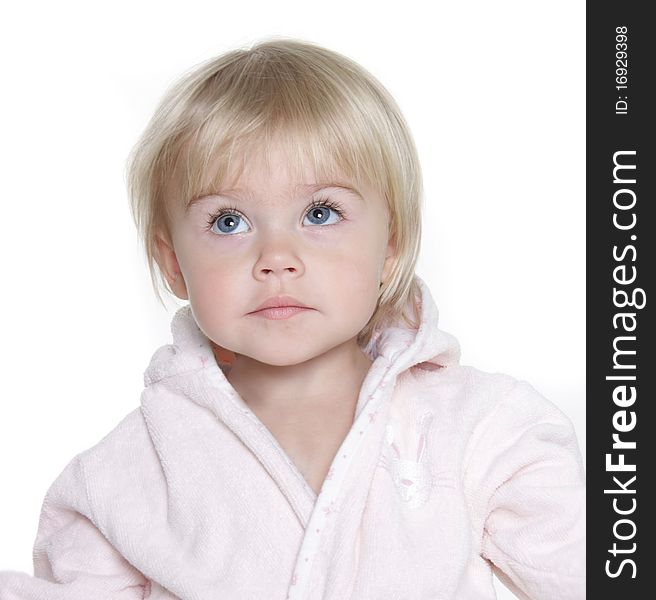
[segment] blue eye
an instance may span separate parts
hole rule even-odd
[[[207,230],[220,235],[231,235],[237,233],[243,233],[247,230],[240,230],[239,226],[246,223],[245,219],[238,209],[234,207],[224,207],[209,216],[207,223]],[[315,200],[306,210],[306,214],[310,219],[309,225],[331,225],[336,223],[343,219],[344,215],[343,211],[338,203],[328,200]],[[329,221],[331,212],[336,214],[338,219]],[[215,229],[215,224],[218,229]]]
[[[317,200],[310,205],[307,214],[313,219],[310,224],[313,225],[334,224],[343,218],[344,214],[339,205],[328,200]],[[335,213],[339,218],[335,221],[328,222],[331,212]]]
[[[218,211],[218,213],[210,215],[208,222],[208,230],[212,231],[220,235],[227,235],[244,232],[237,229],[240,223],[246,223],[241,214],[236,208],[226,207]],[[219,230],[215,232],[214,227],[215,223]]]

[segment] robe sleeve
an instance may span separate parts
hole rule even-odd
[[[141,600],[150,596],[150,584],[143,574],[128,563],[108,541],[94,523],[94,519],[88,497],[83,467],[79,454],[66,467],[49,489],[43,503],[33,553],[34,576],[14,571],[0,572],[0,600]]]
[[[581,455],[572,423],[560,410],[525,382],[516,382],[505,396],[475,428],[469,449],[465,479],[474,517],[475,534],[480,541],[480,555],[490,562],[495,575],[521,600],[581,600],[585,598],[585,477]]]

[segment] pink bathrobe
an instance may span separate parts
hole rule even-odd
[[[420,278],[422,323],[418,330],[390,326],[364,350],[374,360],[360,391],[354,424],[338,451],[318,497],[277,442],[228,382],[188,305],[179,309],[172,320],[173,343],[157,349],[146,371],[141,404],[96,445],[74,457],[46,493],[34,548],[34,576],[13,572],[0,573],[0,600],[407,600],[493,600],[493,572],[521,598],[536,600],[577,600],[585,597],[585,544],[584,469],[572,424],[556,407],[523,381],[458,365],[459,351],[456,339],[438,329],[438,311],[425,283]]]

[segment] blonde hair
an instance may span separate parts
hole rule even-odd
[[[268,38],[249,47],[236,49],[205,62],[188,71],[169,88],[127,160],[127,181],[131,212],[144,247],[155,294],[163,305],[159,284],[173,294],[157,263],[156,233],[170,240],[171,200],[185,203],[219,188],[235,158],[243,163],[255,152],[266,160],[266,149],[274,137],[285,144],[288,158],[298,167],[309,159],[318,177],[326,177],[327,182],[345,174],[356,182],[366,181],[386,199],[389,218],[389,238],[395,241],[398,257],[387,280],[381,285],[375,311],[357,339],[365,347],[382,324],[402,320],[413,328],[418,326],[417,298],[421,297],[414,273],[421,241],[422,176],[414,142],[398,105],[380,82],[360,65],[345,56],[307,41],[285,38]]]

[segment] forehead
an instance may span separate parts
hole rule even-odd
[[[235,189],[256,186],[260,184],[281,185],[285,184],[294,186],[301,182],[314,183],[322,173],[316,173],[323,170],[321,164],[316,164],[307,157],[291,152],[288,147],[277,142],[267,146],[248,147],[241,150],[226,163],[217,169],[219,177],[214,179],[215,183],[219,183],[224,187]]]
[[[187,192],[183,193],[185,210],[198,199],[206,196],[231,193],[240,197],[254,197],[268,192],[294,195],[313,192],[326,187],[342,188],[362,197],[376,193],[365,178],[356,176],[350,166],[329,152],[318,152],[313,148],[306,150],[301,142],[287,137],[277,137],[269,143],[259,143],[255,140],[232,145],[228,151],[219,152],[203,162],[206,166],[202,171],[198,169],[199,162],[194,159],[194,149],[190,147],[187,159],[187,177],[183,177],[188,185]]]

